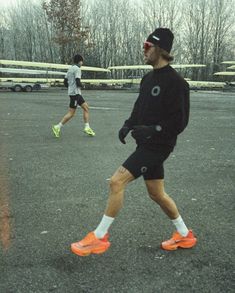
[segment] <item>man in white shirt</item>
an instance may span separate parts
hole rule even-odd
[[[68,112],[57,125],[53,125],[52,128],[53,133],[56,137],[60,137],[60,133],[62,126],[70,120],[75,114],[78,104],[83,110],[83,117],[85,125],[84,130],[84,132],[90,136],[95,136],[95,133],[91,128],[89,124],[89,109],[88,105],[85,101],[81,94],[81,90],[82,86],[81,81],[81,67],[83,63],[84,58],[80,55],[78,54],[74,56],[74,63],[68,70],[64,79],[64,84],[68,89],[68,94],[70,98],[69,110]]]

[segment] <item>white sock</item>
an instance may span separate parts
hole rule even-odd
[[[183,237],[187,236],[187,235],[189,231],[184,222],[181,216],[179,214],[179,217],[173,220],[172,221],[175,226],[177,230]]]
[[[114,218],[104,215],[100,223],[94,231],[95,236],[100,239],[104,237],[114,220]]]
[[[61,122],[57,124],[56,127],[60,129],[61,129],[61,128],[63,125]]]
[[[88,128],[90,128],[90,126],[88,122],[86,123],[85,124],[85,129]]]

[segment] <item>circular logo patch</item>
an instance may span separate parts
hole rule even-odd
[[[154,96],[158,96],[159,95],[161,90],[159,86],[155,86],[152,88],[151,95]]]
[[[145,173],[147,171],[147,167],[143,166],[142,168],[141,166],[141,173]]]

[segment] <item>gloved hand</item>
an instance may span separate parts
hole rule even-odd
[[[68,87],[68,79],[66,78],[64,78],[64,85],[67,89]]]
[[[123,127],[119,130],[119,140],[124,144],[126,144],[125,139],[125,138],[131,129],[126,125],[124,123]]]
[[[155,125],[148,126],[142,125],[138,125],[140,126],[135,126],[133,127],[133,131],[131,133],[132,137],[137,140],[145,142],[153,136],[156,132],[156,130]]]

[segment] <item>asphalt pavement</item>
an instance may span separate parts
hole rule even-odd
[[[235,292],[234,222],[235,218],[234,192],[235,178],[235,92],[203,91],[191,92],[191,111],[189,127],[179,137],[177,146],[165,164],[165,181],[167,193],[173,197],[186,224],[193,229],[198,239],[198,245],[192,249],[169,252],[161,250],[160,245],[162,241],[169,238],[174,230],[173,225],[157,205],[149,199],[142,177],[131,184],[126,189],[124,207],[110,229],[112,247],[104,254],[80,258],[70,252],[70,244],[82,238],[100,222],[107,201],[109,178],[135,148],[134,142],[129,135],[125,146],[119,142],[117,135],[119,129],[128,117],[138,93],[126,91],[84,91],[83,95],[90,105],[90,124],[96,133],[96,137],[88,137],[83,131],[82,111],[79,109],[73,120],[63,127],[59,140],[52,135],[51,125],[57,123],[66,112],[68,107],[68,98],[65,90],[58,89],[43,92],[21,93],[0,91],[0,251],[0,293],[42,293],[47,292],[70,293],[146,293],[203,292],[208,293]]]

